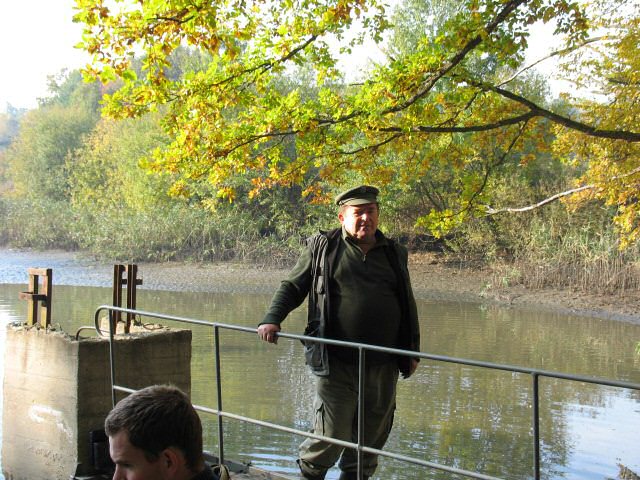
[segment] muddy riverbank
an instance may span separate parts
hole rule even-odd
[[[640,324],[640,291],[634,290],[612,295],[605,295],[558,289],[545,289],[533,290],[518,286],[496,288],[491,271],[485,269],[463,268],[449,265],[442,256],[431,254],[418,254],[410,256],[410,269],[415,296],[419,298],[495,303],[511,307],[553,311],[618,320]],[[144,289],[204,292],[251,293],[272,293],[288,270],[265,266],[233,263],[200,264],[181,262],[138,263]],[[27,284],[27,267],[54,268],[54,284],[65,285],[110,286],[112,281],[113,262],[100,261],[79,253],[52,251],[44,252],[0,249],[0,283]]]

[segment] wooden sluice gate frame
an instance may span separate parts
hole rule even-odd
[[[121,264],[114,265],[113,282],[113,306],[122,307],[123,293],[122,291],[125,284],[127,289],[126,302],[126,309],[136,310],[136,287],[143,283],[142,279],[137,278],[138,268],[137,264],[127,264],[126,266]],[[123,317],[120,311],[113,311],[110,315],[112,331],[117,331],[117,326]],[[126,321],[124,329],[124,333],[130,333],[131,324],[134,319],[135,315],[130,313],[126,313]]]
[[[27,325],[32,326],[38,322],[38,317],[40,317],[40,326],[45,329],[51,325],[52,299],[52,278],[53,274],[51,268],[28,268],[29,282],[28,291],[19,293],[19,298],[28,302],[27,315]],[[43,277],[42,285],[40,285],[40,277]]]
[[[29,280],[28,291],[20,292],[19,299],[28,301],[26,325],[31,326],[38,323],[40,318],[40,327],[47,329],[52,324],[52,314],[53,272],[52,268],[28,268]],[[126,285],[126,309],[135,310],[137,297],[136,287],[144,282],[137,276],[139,267],[135,264],[115,264],[113,276],[113,306],[122,307],[123,295],[123,289]],[[113,311],[111,318],[112,326],[115,332],[117,325],[123,318],[120,311]],[[131,324],[135,317],[133,313],[127,313],[124,333],[130,333]]]

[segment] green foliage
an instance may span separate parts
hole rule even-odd
[[[67,169],[70,173],[70,198],[77,211],[102,212],[109,210],[136,211],[146,211],[167,202],[166,191],[170,182],[165,178],[147,174],[140,166],[141,159],[150,156],[153,150],[165,144],[167,140],[158,122],[157,116],[150,115],[141,119],[118,122],[103,119],[85,140],[82,147],[67,158]]]
[[[619,252],[619,239],[610,221],[614,212],[605,210],[595,203],[575,211],[569,211],[561,204],[550,205],[543,212],[525,217],[511,216],[497,217],[487,224],[477,224],[458,237],[462,241],[456,247],[467,255],[482,254],[494,270],[494,279],[490,282],[495,286],[523,285],[530,288],[570,288],[582,291],[612,294],[623,294],[640,288],[640,273],[637,260],[640,255],[638,247]]]
[[[165,261],[180,257],[185,251],[185,239],[194,238],[205,240],[208,236],[207,231],[198,231],[203,225],[202,221],[198,222],[189,210],[176,206],[144,211],[113,209],[91,213],[84,211],[79,214],[75,227],[75,233],[80,247],[102,257],[124,262],[147,261]]]
[[[21,117],[25,111],[21,109],[17,109],[8,104],[7,105],[7,113],[0,113],[0,152],[6,149],[17,134],[19,129],[19,124]]]
[[[83,138],[93,127],[97,119],[97,114],[77,106],[68,107],[52,105],[27,112],[22,119],[19,135],[15,139],[7,152],[8,176],[12,183],[15,195],[22,197],[37,197],[46,200],[62,201],[66,198],[69,185],[67,180],[68,172],[65,168],[65,162],[68,155],[81,145]]]
[[[388,59],[364,73],[363,83],[346,85],[338,70],[336,49],[330,49],[330,41],[337,38],[341,51],[350,51],[356,43],[380,41],[391,17],[377,0],[319,0],[270,3],[223,1],[201,6],[177,1],[109,4],[101,0],[78,0],[76,20],[86,25],[82,47],[95,57],[86,75],[107,82],[118,79],[124,86],[107,98],[106,114],[119,118],[139,116],[165,105],[165,124],[170,140],[149,165],[154,171],[170,172],[173,181],[172,194],[184,197],[209,191],[209,203],[256,196],[276,187],[300,186],[300,195],[310,202],[328,202],[334,189],[354,178],[405,191],[434,173],[439,182],[449,176],[450,192],[459,191],[459,200],[448,193],[431,197],[415,220],[418,227],[440,236],[493,211],[491,184],[504,166],[532,163],[544,157],[553,143],[559,159],[574,152],[565,142],[553,142],[552,125],[585,135],[588,146],[600,141],[613,142],[618,150],[640,141],[635,115],[626,116],[618,128],[600,129],[598,120],[609,115],[582,115],[584,103],[572,99],[570,107],[553,108],[545,99],[545,85],[521,67],[532,23],[553,22],[565,55],[585,51],[592,24],[618,36],[592,58],[572,62],[595,73],[602,82],[613,76],[612,52],[624,61],[625,94],[637,94],[636,66],[631,46],[637,32],[637,11],[633,10],[624,31],[614,29],[619,15],[608,5],[555,0],[522,1],[464,0],[449,2],[412,0],[403,3],[396,16]],[[629,242],[635,238],[637,208],[617,200],[597,172],[588,171],[585,181],[598,180],[593,188],[611,192],[603,200],[620,207],[614,220]],[[172,60],[185,46],[211,63],[178,76],[173,74]],[[630,160],[621,173],[637,174],[635,161]],[[283,75],[294,79],[302,69],[311,76],[283,83]],[[141,69],[136,69],[135,53],[142,51]],[[620,110],[626,113],[634,104],[633,100]],[[593,157],[583,156],[588,164],[597,164]],[[251,180],[250,190],[238,176]]]
[[[56,105],[66,107],[72,107],[80,108],[88,112],[98,112],[100,108],[100,104],[103,86],[98,82],[84,82],[81,72],[77,70],[71,71],[63,70],[56,75],[52,75],[48,77],[48,89],[50,96],[39,99],[40,106]]]
[[[74,232],[80,247],[102,257],[125,262],[144,261],[190,260],[203,261],[226,261],[230,260],[277,265],[289,265],[299,252],[299,244],[288,245],[274,236],[266,236],[258,227],[253,213],[236,205],[229,210],[213,215],[203,209],[181,203],[175,203],[146,211],[134,211],[110,210],[94,215],[79,216],[74,227]]]
[[[17,248],[52,249],[59,249],[74,250],[78,246],[75,239],[75,223],[76,219],[69,205],[66,201],[38,198],[28,196],[21,198],[0,198],[0,218],[2,226],[0,230],[0,243]]]
[[[585,34],[580,10],[564,2],[461,3],[454,9],[439,8],[450,15],[436,28],[437,38],[422,36],[399,58],[376,68],[362,85],[345,86],[336,72],[336,57],[326,43],[331,35],[339,38],[358,21],[364,24],[360,35],[355,35],[356,43],[368,38],[377,41],[388,24],[384,10],[374,1],[347,1],[277,2],[273,4],[225,2],[207,6],[186,6],[181,2],[146,3],[139,8],[120,5],[116,10],[99,1],[79,0],[77,20],[86,24],[84,48],[96,57],[87,74],[105,80],[121,77],[124,87],[108,99],[107,113],[117,117],[136,116],[167,103],[166,125],[173,140],[156,158],[155,168],[176,173],[174,194],[188,194],[192,178],[206,178],[220,199],[238,198],[232,180],[237,173],[254,175],[251,196],[277,185],[301,185],[301,195],[325,201],[332,186],[341,184],[353,173],[385,186],[397,180],[395,174],[432,133],[451,134],[461,129],[473,132],[472,124],[498,122],[501,117],[522,115],[521,110],[466,80],[493,71],[498,62],[513,67],[521,58],[527,35],[525,26],[550,12],[577,39]],[[210,67],[172,82],[167,76],[170,56],[184,42],[212,56]],[[279,76],[302,65],[314,74],[312,91],[301,82],[285,89],[277,88]],[[137,47],[145,51],[143,75],[129,75],[132,64],[129,56]],[[513,139],[501,131],[489,136],[504,149]],[[280,140],[294,136],[296,152],[292,157]],[[381,163],[379,157],[397,153],[397,164]],[[348,51],[354,44],[343,41],[342,46]],[[487,54],[492,62],[480,61]],[[511,130],[521,129],[515,121]]]

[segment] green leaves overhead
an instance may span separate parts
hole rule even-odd
[[[238,195],[254,196],[275,185],[300,185],[310,201],[325,201],[333,185],[352,178],[410,188],[412,183],[428,174],[435,157],[444,157],[461,186],[456,207],[424,212],[418,224],[444,233],[455,224],[448,216],[480,216],[489,211],[484,205],[492,176],[505,164],[535,157],[535,151],[548,152],[549,124],[594,141],[634,143],[640,141],[640,130],[635,120],[605,128],[596,116],[582,115],[588,108],[576,102],[559,112],[530,92],[526,75],[513,76],[522,63],[529,40],[529,27],[536,22],[553,22],[567,52],[577,52],[589,44],[590,28],[615,29],[611,6],[588,5],[564,0],[466,0],[448,6],[437,2],[407,2],[412,8],[432,10],[432,22],[421,29],[420,16],[404,18],[414,32],[388,47],[389,57],[366,71],[362,82],[349,84],[340,73],[340,51],[350,51],[359,44],[372,45],[390,32],[393,15],[379,0],[327,0],[125,1],[77,0],[76,20],[85,25],[82,47],[94,57],[85,75],[105,81],[121,80],[123,86],[107,99],[106,113],[117,118],[138,116],[161,107],[171,144],[157,152],[150,168],[170,173],[174,179],[173,194],[190,196],[198,182],[208,182],[221,198],[231,200]],[[184,46],[211,58],[206,67],[171,77],[171,55]],[[615,33],[621,39],[617,55],[631,51],[637,31],[637,11],[631,12],[633,20]],[[237,177],[250,178],[253,189],[237,191]],[[597,75],[612,75],[614,62],[598,66]],[[638,72],[629,55],[629,79]],[[573,62],[573,69],[603,56]],[[628,88],[637,93],[637,82]],[[138,69],[133,58],[142,59]]]

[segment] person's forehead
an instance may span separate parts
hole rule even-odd
[[[144,451],[132,445],[129,440],[128,433],[124,430],[121,431],[110,437],[109,438],[110,453],[114,460],[114,461],[123,460],[123,461],[141,456],[144,456]]]
[[[126,431],[122,430],[113,435],[109,436],[109,443],[110,449],[112,453],[119,453],[126,450],[131,447]]]
[[[374,209],[377,210],[378,206],[378,204],[374,202],[373,203],[369,203],[360,205],[352,205],[346,206],[349,211],[356,213],[367,211]]]

